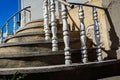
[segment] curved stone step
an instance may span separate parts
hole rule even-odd
[[[72,80],[80,80],[82,78],[84,80],[90,80],[91,78],[91,75],[89,77],[88,73],[89,71],[89,74],[93,74],[93,76],[92,77],[94,76],[96,78],[92,78],[93,79],[91,80],[97,79],[96,76],[96,74],[98,74],[97,77],[99,78],[108,77],[116,75],[112,73],[114,72],[115,73],[119,73],[120,71],[119,67],[120,63],[120,60],[112,59],[113,60],[108,60],[100,62],[90,62],[85,64],[81,63],[74,63],[71,65],[67,65],[67,66],[63,64],[61,65],[44,66],[42,67],[23,67],[19,68],[21,67],[17,68],[1,68],[0,71],[0,75],[13,75],[13,73],[15,73],[17,71],[23,74],[28,74],[28,77],[30,77],[26,80],[38,80],[42,78],[44,80],[61,80],[65,79],[64,80],[68,79],[69,80],[69,79]],[[80,76],[82,73],[84,76]],[[87,74],[87,77],[88,78],[84,78],[82,77],[86,77]],[[66,78],[61,78],[64,76]],[[104,69],[104,71],[102,70],[100,69]],[[107,72],[108,71],[109,71],[111,72]],[[75,75],[77,76],[72,76]],[[47,78],[45,77],[48,76]],[[85,72],[86,70],[86,74]],[[107,74],[109,73],[109,75]],[[85,73],[86,75],[84,75]],[[30,75],[31,74],[33,75]],[[79,75],[76,75],[77,74]]]
[[[18,34],[8,37],[7,40],[6,38],[4,42],[8,42],[6,43],[12,42],[16,42],[27,41],[31,41],[44,40],[45,36],[45,34],[42,30],[42,32],[33,32],[27,33],[29,32],[25,33]],[[75,32],[71,31],[70,33],[70,37],[71,39],[74,38],[79,38],[79,32],[77,31],[73,31]],[[57,35],[58,39],[62,39],[63,37],[63,32],[58,32]],[[52,37],[52,34],[51,35]]]
[[[27,27],[23,27],[17,30],[16,33],[17,34],[29,32],[40,32],[44,31],[44,25],[42,24],[38,24],[31,26]],[[57,27],[57,31],[62,31],[62,24],[58,24]],[[51,25],[50,28],[51,30]]]
[[[37,19],[39,20],[34,20],[29,22],[25,24],[25,27],[30,27],[31,26],[43,24],[44,20],[42,19]]]
[[[39,20],[34,20],[26,23],[25,26],[26,27],[37,25],[44,24],[44,19],[37,19]],[[56,19],[56,23],[59,24],[59,19]]]
[[[58,51],[42,51],[28,52],[24,52],[10,53],[1,53],[0,55],[0,59],[12,59],[25,58],[38,57],[48,56],[57,55],[64,55],[64,50],[60,50]],[[96,59],[97,59],[97,54],[95,53],[96,51],[96,49],[91,47],[92,48],[87,49],[88,54],[87,52],[87,54],[89,59],[88,60],[90,61]],[[78,54],[81,56],[81,49],[71,49],[70,52],[71,52],[71,56],[74,57],[76,56],[72,56]],[[79,58],[81,58],[80,56]]]
[[[27,27],[23,27],[17,30],[16,33],[17,34],[30,32],[39,32],[43,31],[43,24],[39,25],[36,25]]]
[[[3,54],[5,53],[0,54],[0,61],[1,65],[0,63],[0,68],[9,68],[24,67],[35,67],[44,66],[53,65],[57,65],[64,64],[65,60],[64,62],[64,51],[62,50],[54,52],[50,51],[46,51],[32,52],[26,52],[22,53],[24,52],[19,52],[18,54],[14,53],[11,53],[7,54],[9,53]],[[73,64],[74,63],[80,63],[81,61],[81,50],[77,49],[71,49],[71,55]],[[93,62],[94,60],[95,62],[96,56],[92,56],[96,53],[95,52],[94,53],[95,49],[89,49],[88,52],[93,54],[89,54],[89,56],[93,57],[91,58]],[[89,58],[90,61],[90,57]]]
[[[27,33],[23,33],[10,36],[7,38],[6,38],[4,42],[6,43],[13,42],[18,42],[29,41],[33,41],[44,40],[44,32],[43,31],[41,32],[32,32],[28,33],[27,31]]]
[[[14,56],[11,58],[0,59],[0,64],[1,62],[0,67],[1,68],[9,68],[24,67],[33,67],[46,66],[51,65],[64,64],[64,57],[63,53],[61,54],[57,54],[57,51],[56,54],[51,54],[52,52],[48,53],[47,51],[46,53],[47,53],[49,54],[47,55],[41,56],[41,55],[38,56],[34,56],[34,54],[35,53],[29,52],[32,53],[32,56],[26,57],[22,57],[24,56],[17,58],[19,57],[14,58],[12,58],[16,56]],[[43,55],[44,54],[42,52],[39,53],[42,53],[42,55]],[[57,60],[54,59],[58,58],[57,59]],[[12,54],[15,55],[17,54]],[[27,55],[29,55],[28,53]]]
[[[18,53],[16,52],[30,52],[39,51],[43,51],[47,50],[51,51],[52,47],[52,45],[51,40],[47,41],[43,40],[38,40],[40,41],[34,41],[20,42],[6,43],[4,43],[0,45],[0,53],[14,52]],[[76,49],[80,48],[80,43],[79,39],[74,39],[76,38],[70,40],[70,45],[71,49]],[[64,50],[64,43],[62,39],[59,39],[58,42],[58,46],[59,50]],[[88,44],[89,47],[91,44]]]

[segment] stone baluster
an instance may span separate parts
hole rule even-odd
[[[48,9],[49,21],[49,25],[51,22],[51,4],[50,0],[48,0]]]
[[[24,16],[23,20],[24,26],[22,27],[25,27],[26,21],[26,10],[23,10],[23,14]]]
[[[98,16],[97,11],[95,7],[93,7],[93,13],[94,27],[95,38],[96,44],[96,50],[97,54],[98,58],[97,56],[98,61],[102,61],[103,60],[102,55],[102,51],[100,45],[100,34],[98,20]]]
[[[59,22],[60,24],[62,20],[61,17],[62,19],[61,14],[61,4],[62,3],[58,2],[58,14]]]
[[[0,30],[1,38],[1,43],[3,43],[3,29]]]
[[[70,45],[69,46],[70,42],[69,32],[69,28],[67,20],[67,7],[63,4],[61,4],[62,17],[63,27],[63,38],[65,46],[64,50],[65,52],[65,64],[68,65],[72,64],[71,58]],[[65,1],[66,0],[64,0],[64,1]]]
[[[14,34],[16,33],[16,29],[17,25],[16,27],[17,21],[16,20],[16,16],[14,16],[14,27],[13,25],[14,29]]]
[[[28,11],[28,22],[32,21],[31,20],[31,11]]]
[[[85,31],[84,18],[84,13],[83,6],[81,4],[79,8],[79,12],[80,26],[80,35],[81,47],[82,61],[83,63],[87,63],[88,62],[87,53],[86,40]]]
[[[48,0],[44,0],[44,26],[45,36],[45,40],[49,40],[50,38],[50,31],[49,24],[49,20],[48,7]]]
[[[55,9],[55,0],[50,0],[51,2],[51,24],[52,38],[52,51],[58,51],[58,47],[57,34],[57,26],[56,22]]]
[[[21,16],[21,27],[24,27],[26,22],[26,11],[24,10],[20,13],[22,13]]]
[[[9,35],[9,23],[7,21],[6,26],[6,34],[7,36],[6,37],[10,36]]]

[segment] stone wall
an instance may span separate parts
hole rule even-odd
[[[105,11],[100,9],[97,9],[98,15],[98,20],[100,27],[100,33],[101,41],[100,39],[102,48],[104,48],[103,53],[106,53],[104,54],[103,54],[105,58],[106,57],[107,57],[106,51],[110,50],[110,46],[108,30],[107,27],[108,29],[107,23],[108,23],[105,13]],[[92,8],[90,7],[83,7],[84,11],[84,19],[86,30],[86,36],[93,41],[94,45],[95,44],[94,31],[94,25],[93,18],[92,14],[93,16],[92,12]],[[70,23],[71,30],[79,30],[80,24],[80,22],[78,14],[79,7],[77,7],[73,9],[72,8],[69,12],[68,19],[69,25]],[[94,0],[90,2],[87,3],[90,4],[98,6],[101,6],[102,8],[102,1],[100,0]]]
[[[23,9],[24,7],[31,6],[31,16],[33,17],[31,18],[32,20],[37,20],[43,18],[43,0],[21,0],[22,2],[21,2],[22,3],[21,6]],[[74,0],[74,2],[85,2],[90,0]],[[71,2],[73,2],[73,0],[66,0]],[[56,8],[56,9],[58,9]],[[57,11],[57,10],[56,11]]]
[[[107,6],[109,14],[108,13],[110,25],[109,32],[110,39],[111,45],[110,44],[111,49],[111,53],[112,52],[115,54],[117,54],[117,57],[120,58],[120,0],[106,0],[106,2],[103,0],[103,5],[107,3],[110,3],[108,4],[107,5]]]

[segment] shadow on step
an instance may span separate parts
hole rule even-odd
[[[88,65],[84,67],[81,66],[80,68],[76,68],[65,70],[58,71],[48,72],[50,71],[46,72],[43,72],[31,74],[27,74],[27,77],[23,80],[96,80],[104,78],[113,76],[120,75],[120,62],[119,60],[111,64],[103,65],[96,64],[92,66],[93,65]],[[0,76],[1,78],[4,76]]]

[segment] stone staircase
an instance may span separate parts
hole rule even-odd
[[[89,62],[84,64],[83,65],[81,60],[82,60],[80,47],[81,45],[79,37],[80,37],[79,31],[70,31],[70,39],[71,55],[73,64],[69,65],[63,65],[65,64],[64,53],[64,44],[63,39],[62,24],[57,23],[57,27],[58,31],[57,33],[58,39],[58,43],[59,51],[52,51],[52,41],[50,40],[44,40],[45,36],[44,30],[43,27],[43,20],[38,20],[30,22],[29,22],[24,26],[26,27],[22,27],[18,30],[17,31],[15,35],[12,35],[6,38],[4,42],[0,46],[0,76],[6,75],[12,75],[15,71],[19,71],[21,73],[29,74],[28,75],[26,79],[27,80],[80,80],[78,79],[85,80],[95,80],[106,77],[114,75],[119,74],[118,72],[120,71],[118,64],[120,64],[120,60],[111,60],[99,62],[96,62],[97,58],[96,52],[95,50],[97,49],[92,48],[93,43],[88,39],[87,38],[88,56]],[[110,70],[111,72],[111,73],[109,72]]]
[[[63,39],[62,24],[59,24],[57,25],[58,29],[58,34],[57,32],[58,40],[58,45],[59,51],[54,51],[54,52],[50,49],[52,49],[52,45],[51,40],[44,40],[44,36],[45,34],[43,30],[43,20],[38,20],[30,22],[29,22],[24,26],[26,27],[22,27],[18,30],[17,31],[15,35],[12,35],[5,39],[4,43],[0,45],[0,67],[3,68],[8,68],[31,67],[47,66],[50,65],[57,65],[64,64],[64,44]],[[72,55],[72,60],[74,63],[77,62],[81,62],[80,47],[79,31],[70,31],[70,44]],[[92,43],[88,43],[87,46],[90,47]]]
[[[14,35],[8,35],[8,36],[0,46],[0,77],[3,75],[11,75],[16,71],[20,71],[18,72],[28,74],[28,78],[25,80],[81,80],[95,80],[120,74],[120,68],[119,70],[120,60],[114,59],[109,60],[105,60],[109,54],[106,50],[107,50],[108,46],[109,45],[106,45],[108,42],[106,35],[107,32],[105,28],[106,27],[104,21],[104,16],[100,17],[105,13],[103,12],[99,14],[99,9],[98,10],[98,15],[96,10],[95,9],[95,7],[100,9],[104,10],[104,8],[92,5],[72,3],[70,4],[79,5],[80,7],[80,11],[79,7],[70,10],[68,16],[64,14],[67,14],[64,9],[62,12],[64,13],[63,17],[65,17],[63,22],[59,23],[57,19],[57,23],[54,20],[51,21],[51,25],[49,27],[55,28],[55,23],[56,24],[57,24],[57,30],[58,46],[59,51],[52,51],[52,39],[48,40],[45,40],[45,36],[44,25],[45,19],[41,19],[33,21],[28,22],[23,26],[18,29]],[[68,56],[65,56],[65,41],[63,41],[63,37],[70,37],[70,48],[71,57],[69,53]],[[70,63],[69,65],[65,63],[65,57],[69,58],[70,56],[71,58],[72,64]],[[66,25],[68,20],[69,27],[70,31],[69,32],[67,27],[63,31],[63,24]],[[52,34],[52,31],[54,32],[55,29],[50,31],[50,35],[51,39],[53,35],[57,33]],[[90,15],[89,10],[92,10],[93,8],[94,12],[90,14],[93,16],[87,16],[88,14]],[[91,7],[87,9],[86,7],[83,10],[81,5],[85,6]],[[100,25],[99,27],[98,25],[97,18],[98,16],[98,21],[101,21]],[[63,35],[63,33],[67,33],[66,32],[70,34],[69,36]],[[100,45],[102,41],[105,43],[103,46]],[[103,55],[103,59],[98,59],[98,57],[102,57]],[[83,59],[89,60],[85,62],[84,63]],[[79,10],[79,12],[74,14],[73,12],[76,12]],[[84,17],[85,17],[85,27],[84,24]],[[94,29],[95,25],[97,27],[96,30]],[[105,33],[101,34],[102,30]],[[96,35],[96,42],[94,39]],[[88,33],[90,35],[87,35],[87,31]],[[93,32],[96,31],[96,34]],[[66,44],[68,39],[67,40],[66,38]],[[86,15],[84,16],[84,12]],[[46,16],[48,15],[46,14],[44,15]],[[47,16],[46,19],[47,20],[48,20]],[[98,28],[100,27],[100,31]],[[78,15],[79,14],[79,16],[75,16]],[[63,23],[65,21],[67,22]],[[84,40],[87,39],[86,41]]]

